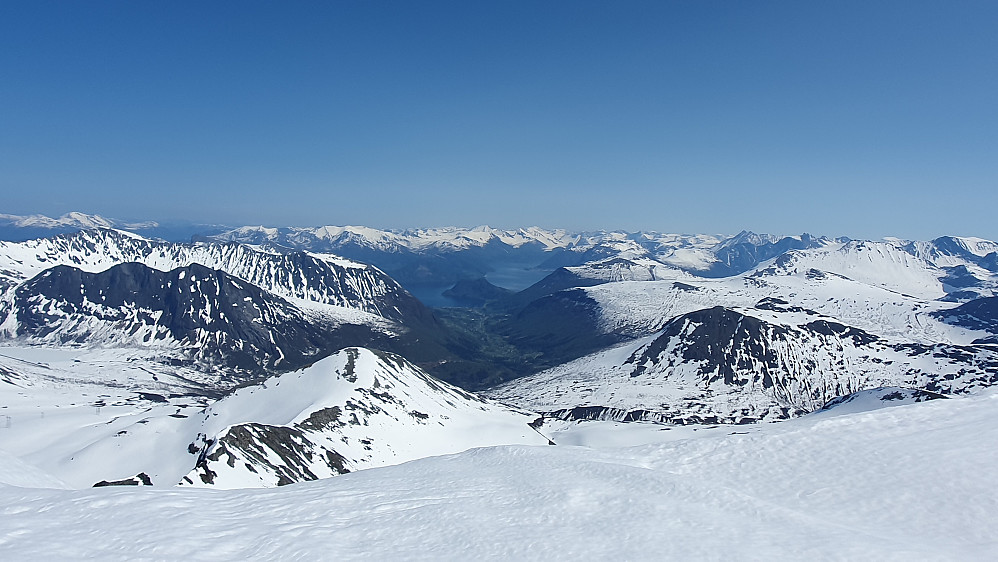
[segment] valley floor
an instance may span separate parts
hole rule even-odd
[[[783,423],[671,429],[652,424],[568,423],[546,428],[559,446],[511,446],[483,448],[274,489],[224,490],[143,488],[54,489],[55,483],[10,454],[0,452],[0,558],[7,560],[50,559],[470,559],[474,558],[545,559],[752,560],[756,559],[977,560],[998,558],[998,488],[992,483],[998,457],[998,393],[989,390],[982,395],[849,413],[821,412]]]

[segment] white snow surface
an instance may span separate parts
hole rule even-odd
[[[928,299],[940,298],[945,294],[940,278],[946,275],[937,266],[909,252],[898,242],[851,241],[807,250],[793,250],[771,261],[770,267],[760,266],[759,271],[763,274],[799,274],[811,269],[844,276],[852,280],[903,294]]]
[[[881,336],[927,344],[944,343],[967,344],[987,334],[950,325],[930,316],[931,312],[955,308],[959,303],[922,298],[868,283],[819,272],[817,277],[810,268],[775,271],[765,263],[759,269],[734,277],[715,279],[680,277],[676,279],[609,283],[581,289],[599,305],[601,330],[638,338],[658,330],[674,317],[713,306],[738,307],[752,307],[764,298],[778,298],[821,315]]]
[[[634,424],[564,426],[554,431],[555,440],[575,441],[579,446],[507,446],[484,448],[269,490],[218,490],[139,488],[64,490],[0,485],[0,558],[11,560],[46,559],[209,559],[213,560],[342,559],[468,560],[475,559],[566,560],[575,559],[677,560],[982,560],[998,558],[998,528],[993,524],[998,502],[992,471],[998,462],[998,393],[839,415],[817,414],[786,422],[745,427],[685,428],[677,437],[665,426]],[[0,455],[4,475],[33,470]]]

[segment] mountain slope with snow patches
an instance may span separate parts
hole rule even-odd
[[[816,248],[790,251],[738,276],[721,279],[688,278],[681,280],[611,282],[556,292],[536,301],[520,313],[524,324],[547,332],[535,334],[533,340],[591,342],[590,350],[616,342],[615,346],[491,390],[493,397],[565,418],[654,419],[685,423],[707,420],[731,422],[786,418],[813,411],[837,396],[880,386],[900,386],[946,393],[972,392],[998,383],[998,349],[993,346],[996,331],[989,299],[980,299],[961,306],[945,298],[941,269],[891,243],[835,243]],[[535,319],[536,311],[553,308],[572,321],[546,326]]]
[[[167,271],[195,264],[222,271],[282,297],[363,310],[393,320],[405,318],[412,314],[423,314],[421,306],[392,279],[373,267],[328,255],[303,253],[275,254],[236,244],[178,244],[153,241],[122,231],[102,229],[93,230],[18,243],[0,242],[0,282],[9,288],[57,265],[69,265],[91,273],[104,271],[114,265],[129,262],[137,262],[158,270]]]
[[[55,266],[16,288],[13,312],[2,327],[21,344],[58,346],[67,344],[109,348],[122,347],[182,350],[207,370],[229,368],[255,375],[264,372],[298,367],[341,346],[351,337],[371,340],[391,334],[393,324],[378,316],[361,311],[325,305],[300,308],[290,302],[225,273],[196,264],[164,272],[129,261],[99,273],[88,273],[69,266]]]
[[[195,445],[200,454],[196,468],[183,479],[186,484],[221,487],[272,486],[336,475],[363,468],[393,464],[427,456],[451,453],[482,445],[505,443],[544,444],[548,441],[529,425],[538,416],[493,404],[433,378],[399,356],[350,347],[301,371],[287,373],[256,386],[243,388],[208,407],[203,414],[204,426]]]
[[[35,349],[35,357],[48,359],[25,369],[25,361],[11,358],[0,347],[0,373],[13,366],[30,376],[0,380],[0,400],[9,423],[0,434],[0,447],[76,487],[89,487],[100,481],[121,481],[142,474],[155,486],[171,486],[179,483],[226,488],[276,486],[478,447],[503,444],[544,444],[548,442],[531,425],[537,415],[492,403],[435,379],[397,355],[349,347],[309,366],[245,386],[218,399],[189,394],[167,393],[177,388],[166,382],[158,395],[147,380],[142,391],[87,372],[117,366],[111,357],[77,370],[79,381],[65,375],[72,366],[58,364],[58,354]]]
[[[647,419],[681,423],[745,423],[765,419],[784,419],[812,412],[834,398],[861,390],[885,386],[899,386],[947,394],[973,392],[998,384],[998,347],[978,345],[919,344],[882,338],[810,311],[795,310],[772,303],[759,309],[735,309],[717,307],[691,312],[670,320],[659,333],[493,388],[488,396],[566,419]]]

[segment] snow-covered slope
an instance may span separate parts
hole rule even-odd
[[[350,347],[303,370],[281,375],[256,386],[244,388],[211,405],[202,415],[203,426],[194,445],[199,452],[197,467],[182,480],[187,484],[228,488],[270,486],[327,477],[367,467],[398,463],[422,457],[450,453],[488,444],[510,443],[543,444],[547,441],[529,425],[538,416],[486,402],[476,396],[436,380],[399,356]]]
[[[944,236],[927,242],[917,241],[904,243],[907,250],[915,255],[933,263],[940,267],[960,265],[965,264],[969,261],[977,263],[990,256],[994,256],[998,250],[998,243],[993,241],[975,237]]]
[[[580,279],[593,280],[601,282],[640,281],[675,280],[690,279],[694,276],[676,267],[670,266],[649,258],[637,256],[629,256],[625,253],[617,257],[591,262],[578,266],[564,268]]]
[[[750,307],[765,299],[776,299],[789,305],[819,313],[855,327],[878,334],[903,338],[922,343],[946,342],[951,343],[968,343],[982,336],[984,332],[958,328],[941,320],[936,312],[955,309],[957,303],[924,299],[812,269],[775,274],[756,275],[752,273],[725,279],[688,279],[680,281],[636,282],[609,283],[581,289],[597,308],[599,330],[631,337],[640,337],[660,330],[665,323],[678,315],[715,306]]]
[[[394,464],[422,457],[457,452],[472,447],[503,444],[544,444],[548,441],[529,425],[539,416],[495,404],[434,379],[398,355],[350,347],[311,365],[240,389],[218,400],[184,393],[156,367],[141,380],[149,364],[104,354],[100,360],[83,353],[65,356],[39,349],[0,350],[0,448],[77,487],[89,487],[100,481],[122,481],[143,473],[155,486],[170,486],[180,483],[229,488],[271,486],[324,477],[364,468]],[[133,384],[126,385],[105,371],[119,368],[121,377],[134,368]]]
[[[824,405],[818,413],[823,414],[831,412],[835,415],[841,415],[873,411],[878,409],[918,403],[930,400],[944,399],[948,396],[924,390],[917,390],[895,387],[882,387],[873,389],[861,391],[836,398]]]
[[[945,273],[932,264],[907,252],[898,245],[887,242],[863,242],[851,241],[818,249],[791,251],[779,257],[768,267],[759,270],[757,275],[794,275],[813,269],[819,271],[843,276],[862,283],[883,288],[903,294],[928,299],[940,298],[945,294],[941,280]]]
[[[475,450],[270,490],[210,490],[133,487],[67,491],[0,486],[0,557],[11,560],[70,558],[131,559],[347,559],[462,560],[487,558],[529,560],[594,559],[662,560],[988,560],[998,557],[998,538],[993,515],[998,496],[990,468],[998,464],[998,396],[993,395],[927,402],[848,415],[820,414],[778,424],[705,429],[677,440],[664,428],[624,424],[607,431],[626,443],[628,434],[640,427],[648,445],[624,448],[550,447],[501,447]]]

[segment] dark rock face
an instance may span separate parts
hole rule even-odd
[[[968,267],[964,265],[959,266],[944,268],[946,275],[940,279],[948,289],[963,289],[981,286],[985,284],[971,272]]]
[[[637,355],[632,355],[625,363],[636,365],[631,376],[639,376],[671,346],[681,345],[683,360],[702,363],[701,371],[706,375],[705,384],[721,381],[728,385],[744,385],[753,380],[762,384],[763,388],[773,387],[774,374],[784,371],[780,358],[769,342],[787,339],[788,328],[769,324],[723,307],[715,307],[685,315],[669,323],[661,335]]]
[[[969,301],[953,309],[937,312],[932,315],[947,323],[976,330],[984,330],[998,335],[998,297],[985,297]]]
[[[640,421],[661,423],[673,425],[684,425],[727,424],[739,425],[755,423],[757,419],[742,413],[726,416],[693,413],[678,411],[672,412],[643,409],[628,409],[599,406],[578,406],[573,408],[563,409],[544,413],[545,417],[566,421],[618,421],[623,422]],[[787,414],[788,410],[784,409],[783,414]]]
[[[162,272],[137,263],[124,263],[100,273],[88,273],[69,266],[56,266],[16,289],[15,305],[18,322],[17,335],[64,343],[97,343],[103,338],[133,337],[136,344],[150,344],[160,340],[174,340],[189,349],[196,360],[207,365],[223,365],[247,371],[287,370],[302,366],[358,337],[381,338],[365,326],[335,325],[308,316],[285,300],[225,273],[195,264],[168,272]]]
[[[645,376],[666,378],[680,372],[705,402],[714,394],[731,392],[760,398],[786,410],[776,418],[789,417],[812,411],[832,398],[890,382],[936,394],[961,393],[998,384],[998,351],[987,346],[891,344],[863,330],[822,319],[799,325],[776,325],[721,306],[680,316],[669,323],[658,337],[632,354],[625,362],[632,378]],[[685,405],[688,412],[698,411],[695,403]],[[934,369],[924,370],[923,365],[933,365]]]
[[[344,474],[350,471],[345,466],[346,460],[336,452],[311,441],[306,433],[297,427],[276,426],[256,423],[246,423],[231,427],[218,441],[206,444],[195,468],[196,475],[206,484],[213,484],[217,474],[211,467],[213,462],[222,461],[232,469],[240,458],[245,464],[245,468],[251,472],[264,472],[276,474],[278,486],[321,478],[312,470],[317,463],[326,467],[334,474]]]
[[[586,287],[600,285],[607,281],[597,279],[582,277],[565,268],[559,268],[533,285],[511,296],[503,301],[503,306],[510,310],[518,310],[530,305],[539,299],[567,289]]]
[[[843,339],[847,338],[852,340],[853,344],[859,346],[871,344],[877,341],[877,338],[861,330],[835,322],[823,320],[817,320],[806,324],[803,326],[817,334],[828,336],[834,336]]]
[[[93,487],[124,486],[152,486],[153,484],[150,477],[144,472],[141,472],[133,477],[125,479],[111,481],[103,480],[94,484]]]
[[[496,286],[483,277],[478,279],[474,279],[462,280],[458,282],[450,289],[444,292],[443,296],[447,297],[471,306],[481,306],[487,303],[502,300],[512,294],[512,291]]]
[[[510,342],[519,349],[529,353],[536,353],[548,358],[546,362],[552,366],[621,341],[622,337],[615,334],[606,334],[598,329],[599,307],[581,288],[561,291],[533,301],[506,324],[503,328]]]
[[[820,246],[821,240],[804,233],[799,239],[788,237],[783,238],[776,242],[754,240],[755,236],[750,232],[743,232],[728,240],[715,250],[715,256],[718,261],[704,275],[710,277],[724,277],[734,275],[748,271],[762,262],[785,253],[791,250],[801,250]]]

